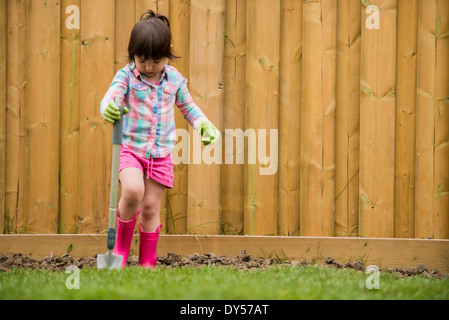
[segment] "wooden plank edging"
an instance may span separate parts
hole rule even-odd
[[[327,257],[331,257],[340,263],[344,263],[361,259],[368,265],[376,265],[380,268],[391,267],[413,267],[424,263],[429,270],[436,269],[441,273],[449,273],[449,240],[393,239],[367,238],[294,237],[245,236],[161,235],[158,250],[158,255],[166,255],[170,252],[185,256],[195,254],[213,253],[217,255],[236,256],[240,250],[245,249],[249,254],[260,257],[277,254],[281,258],[286,257],[293,261],[315,261],[322,264]],[[42,259],[52,252],[56,255],[69,253],[75,258],[84,257],[106,252],[106,235],[0,235],[0,253],[19,253],[37,259]],[[131,254],[138,254],[138,236],[134,237],[131,249]]]

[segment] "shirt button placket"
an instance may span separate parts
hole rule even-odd
[[[150,123],[151,128],[150,143],[150,147],[151,149],[150,154],[153,149],[154,149],[155,145],[155,139],[157,128],[157,112],[155,112],[155,108],[157,110],[158,99],[157,94],[157,89],[152,87],[153,94],[152,95],[152,99],[153,107],[152,111],[151,111],[153,115],[153,119],[152,123]]]

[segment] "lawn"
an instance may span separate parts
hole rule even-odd
[[[380,272],[379,277],[380,289],[367,290],[366,286],[367,274],[354,270],[327,268],[315,266],[299,267],[288,267],[276,266],[263,270],[246,271],[216,266],[199,268],[159,268],[155,270],[148,270],[137,267],[132,267],[119,271],[97,270],[92,268],[79,270],[79,289],[68,289],[66,285],[73,286],[77,284],[74,280],[76,273],[56,272],[16,269],[0,274],[0,299],[139,299],[162,300],[251,300],[342,299],[346,300],[367,299],[437,299],[449,300],[449,279],[431,279],[421,276],[402,278],[393,274]]]

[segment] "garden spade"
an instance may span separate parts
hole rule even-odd
[[[121,269],[123,257],[120,255],[115,255],[113,252],[116,240],[117,198],[120,153],[120,148],[122,141],[123,115],[123,107],[119,107],[121,116],[120,120],[115,122],[113,128],[112,143],[113,147],[112,154],[111,177],[111,183],[109,207],[108,229],[107,234],[107,246],[108,252],[105,254],[97,254],[97,269],[103,269],[107,268],[111,270],[116,269]]]

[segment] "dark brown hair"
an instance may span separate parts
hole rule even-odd
[[[178,58],[174,53],[171,47],[171,42],[172,38],[170,28],[170,24],[168,18],[162,15],[156,14],[152,10],[148,10],[141,16],[141,20],[135,25],[131,33],[128,49],[128,57],[130,61],[134,61],[135,56],[143,56],[147,61],[150,57],[154,60],[160,60],[164,58],[167,58],[171,60]]]

